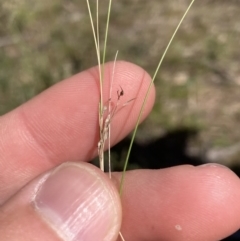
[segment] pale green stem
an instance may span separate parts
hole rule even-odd
[[[143,112],[147,100],[152,86],[158,73],[161,66],[164,58],[175,36],[183,21],[190,9],[195,0],[192,0],[190,4],[186,10],[180,21],[177,26],[170,40],[167,45],[163,54],[159,62],[155,72],[152,78],[152,80],[149,86],[141,107],[133,133],[129,147],[127,154],[126,159],[124,166],[123,173],[121,178],[120,187],[120,195],[122,195],[124,183],[125,175],[129,159],[132,147],[136,134],[138,128]]]
[[[104,40],[104,44],[102,60],[101,71],[101,80],[104,80],[104,68],[106,55],[107,43],[108,35],[109,25],[111,9],[112,4],[112,0],[109,0],[108,9],[106,24],[105,35]],[[103,111],[103,101],[101,98],[101,107]]]
[[[90,20],[93,33],[94,41],[96,50],[98,66],[99,70],[100,86],[100,113],[102,116],[103,103],[103,99],[102,101],[103,96],[103,92],[102,88],[103,84],[101,70],[101,59],[100,52],[99,35],[99,26],[98,21],[99,23],[98,16],[98,12],[97,15],[97,33],[96,33],[94,25],[93,20],[92,14],[89,2],[89,0],[86,0],[89,13]],[[98,11],[98,0],[97,1],[97,13]]]

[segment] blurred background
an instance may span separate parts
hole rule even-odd
[[[180,29],[166,57],[156,80],[157,96],[156,103],[151,115],[140,127],[132,152],[129,169],[138,168],[159,168],[187,163],[196,165],[207,162],[217,162],[231,167],[239,175],[240,157],[240,50],[239,46],[240,34],[240,16],[239,12],[240,0],[203,0],[196,1]],[[63,1],[57,0],[10,0],[6,1],[0,0],[0,114],[6,113],[57,82],[74,74],[97,64],[95,51],[86,3],[82,0]],[[130,61],[141,66],[152,75],[163,52],[175,28],[191,0],[119,0],[113,1],[107,55],[107,61],[113,60],[117,50],[119,50],[119,59]],[[128,138],[113,148],[114,170],[121,170],[129,142]],[[100,16],[101,34],[104,34],[107,1],[101,1]],[[95,1],[90,1],[94,10]]]
[[[233,167],[239,166],[240,142],[240,70],[239,66],[240,58],[239,40],[240,36],[240,17],[239,10],[240,2],[236,0],[202,0],[195,2],[176,37],[166,57],[156,80],[157,96],[155,107],[151,115],[140,128],[137,136],[135,148],[141,147],[144,152],[134,159],[144,157],[139,163],[131,164],[129,168],[147,165],[145,160],[150,158],[146,153],[150,147],[157,150],[160,144],[166,151],[166,162],[163,166],[171,165],[169,159],[175,159],[178,154],[194,160],[218,162]],[[0,114],[4,114],[55,83],[59,81],[96,64],[96,56],[86,3],[85,1],[73,0],[74,1],[46,0],[39,1],[29,0],[9,0],[0,2]],[[189,0],[154,0],[150,1],[138,0],[119,0],[113,2],[107,54],[107,60],[113,60],[117,50],[119,50],[119,59],[130,61],[139,65],[148,71],[152,76],[163,51],[183,13],[190,2]],[[102,37],[105,29],[105,20],[108,1],[100,1],[100,22]],[[127,139],[123,144],[117,147],[118,153],[116,159],[120,159],[124,153],[123,149],[128,143]],[[179,150],[168,156],[168,151],[178,147]],[[158,167],[159,163],[154,163],[149,166]],[[95,1],[90,1],[94,10]],[[115,169],[122,168],[120,163]],[[179,157],[177,162],[181,161]]]

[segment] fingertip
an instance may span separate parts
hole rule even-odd
[[[197,171],[199,175],[202,180],[203,184],[211,195],[208,196],[211,197],[211,201],[218,205],[220,210],[226,215],[230,215],[229,220],[237,222],[240,224],[240,216],[236,215],[236,211],[240,213],[240,206],[239,202],[240,198],[240,179],[232,170],[225,166],[215,163],[209,163],[197,167]]]
[[[235,214],[240,212],[240,182],[235,173],[225,166],[213,163],[208,163],[197,167],[187,166],[176,167],[176,177],[172,176],[173,184],[172,189],[176,191],[175,201],[172,200],[173,209],[168,211],[174,216],[173,223],[179,224],[182,229],[180,233],[182,233],[182,240],[189,238],[194,240],[194,232],[197,237],[195,240],[220,240],[230,235],[239,229],[240,221],[240,216]],[[176,230],[175,234],[177,238],[178,229]]]
[[[213,164],[195,167],[187,165],[174,167],[158,170],[139,170],[128,172],[125,179],[125,188],[123,194],[123,234],[127,239],[134,240],[139,240],[141,236],[148,240],[176,240],[180,241],[189,240],[193,240],[198,241],[207,240],[211,241],[220,240],[228,236],[238,230],[240,222],[240,202],[240,183],[239,179],[232,171],[225,167]],[[137,200],[132,198],[133,196],[138,197]]]
[[[42,240],[43,236],[45,240],[59,240],[59,239],[72,241],[89,240],[107,240],[111,241],[116,240],[120,229],[122,213],[121,212],[121,204],[118,192],[109,179],[97,168],[87,163],[65,163],[51,171],[44,174],[37,178],[27,185],[16,195],[7,202],[1,208],[0,220],[4,220],[0,228],[0,236],[8,240]]]
[[[99,140],[99,99],[100,99],[98,66],[96,66],[60,82],[48,89],[10,113],[1,119],[0,131],[3,135],[1,136],[4,141],[4,147],[3,160],[7,160],[3,164],[4,173],[2,175],[2,181],[10,183],[8,190],[4,190],[1,200],[5,200],[34,177],[47,170],[68,160],[77,161],[88,161],[94,158],[97,154],[97,147]],[[113,62],[105,64],[105,72],[103,93],[104,99],[104,105],[108,105],[109,99],[116,105],[116,101],[120,87],[124,90],[124,94],[118,104],[118,109],[111,120],[111,145],[115,144],[125,137],[135,127],[142,104],[151,80],[150,76],[141,68],[131,63],[121,61],[117,61],[115,65]],[[141,121],[148,115],[152,108],[155,96],[155,91],[154,86],[151,87],[148,100],[143,111]],[[110,98],[109,89],[112,81],[112,94]],[[21,181],[18,180],[21,175]]]
[[[67,240],[114,240],[117,236],[120,228],[121,220],[121,206],[119,196],[117,191],[103,173],[95,167],[86,163],[65,163],[54,170],[45,182],[39,189],[36,195],[34,203],[37,211],[40,215],[53,229],[57,231],[60,236]]]

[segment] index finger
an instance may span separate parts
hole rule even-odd
[[[98,69],[95,67],[74,76],[57,84],[11,112],[0,118],[0,150],[1,154],[0,165],[1,174],[0,179],[0,203],[5,201],[15,192],[30,180],[41,173],[65,161],[87,161],[95,156],[97,152],[97,145],[99,137],[98,117],[99,95],[99,90]],[[120,140],[131,131],[135,124],[145,93],[150,82],[150,78],[144,70],[132,64],[124,62],[117,62],[115,70],[113,85],[113,98],[116,94],[120,84],[124,90],[124,95],[121,100],[122,104],[132,98],[136,98],[133,102],[119,111],[114,117],[112,121],[111,142],[113,144]],[[109,84],[112,73],[113,64],[110,63],[105,65],[104,94],[104,102],[108,101]],[[147,116],[151,109],[153,104],[155,95],[154,88],[152,88],[149,100],[144,111],[143,118]]]

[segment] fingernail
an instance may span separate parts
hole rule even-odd
[[[209,167],[214,168],[218,167],[217,168],[221,167],[220,168],[228,169],[229,168],[223,165],[218,163],[207,163],[205,164],[200,165],[197,167],[203,167],[203,168],[207,167],[208,168]]]
[[[42,185],[37,192],[34,203],[36,209],[46,223],[52,227],[62,239],[70,241],[82,241],[111,240],[118,234],[120,223],[119,216],[121,216],[119,200],[116,193],[104,179],[105,178],[103,174],[99,175],[99,171],[88,164],[84,163],[81,164],[70,163],[62,165],[55,170]]]

